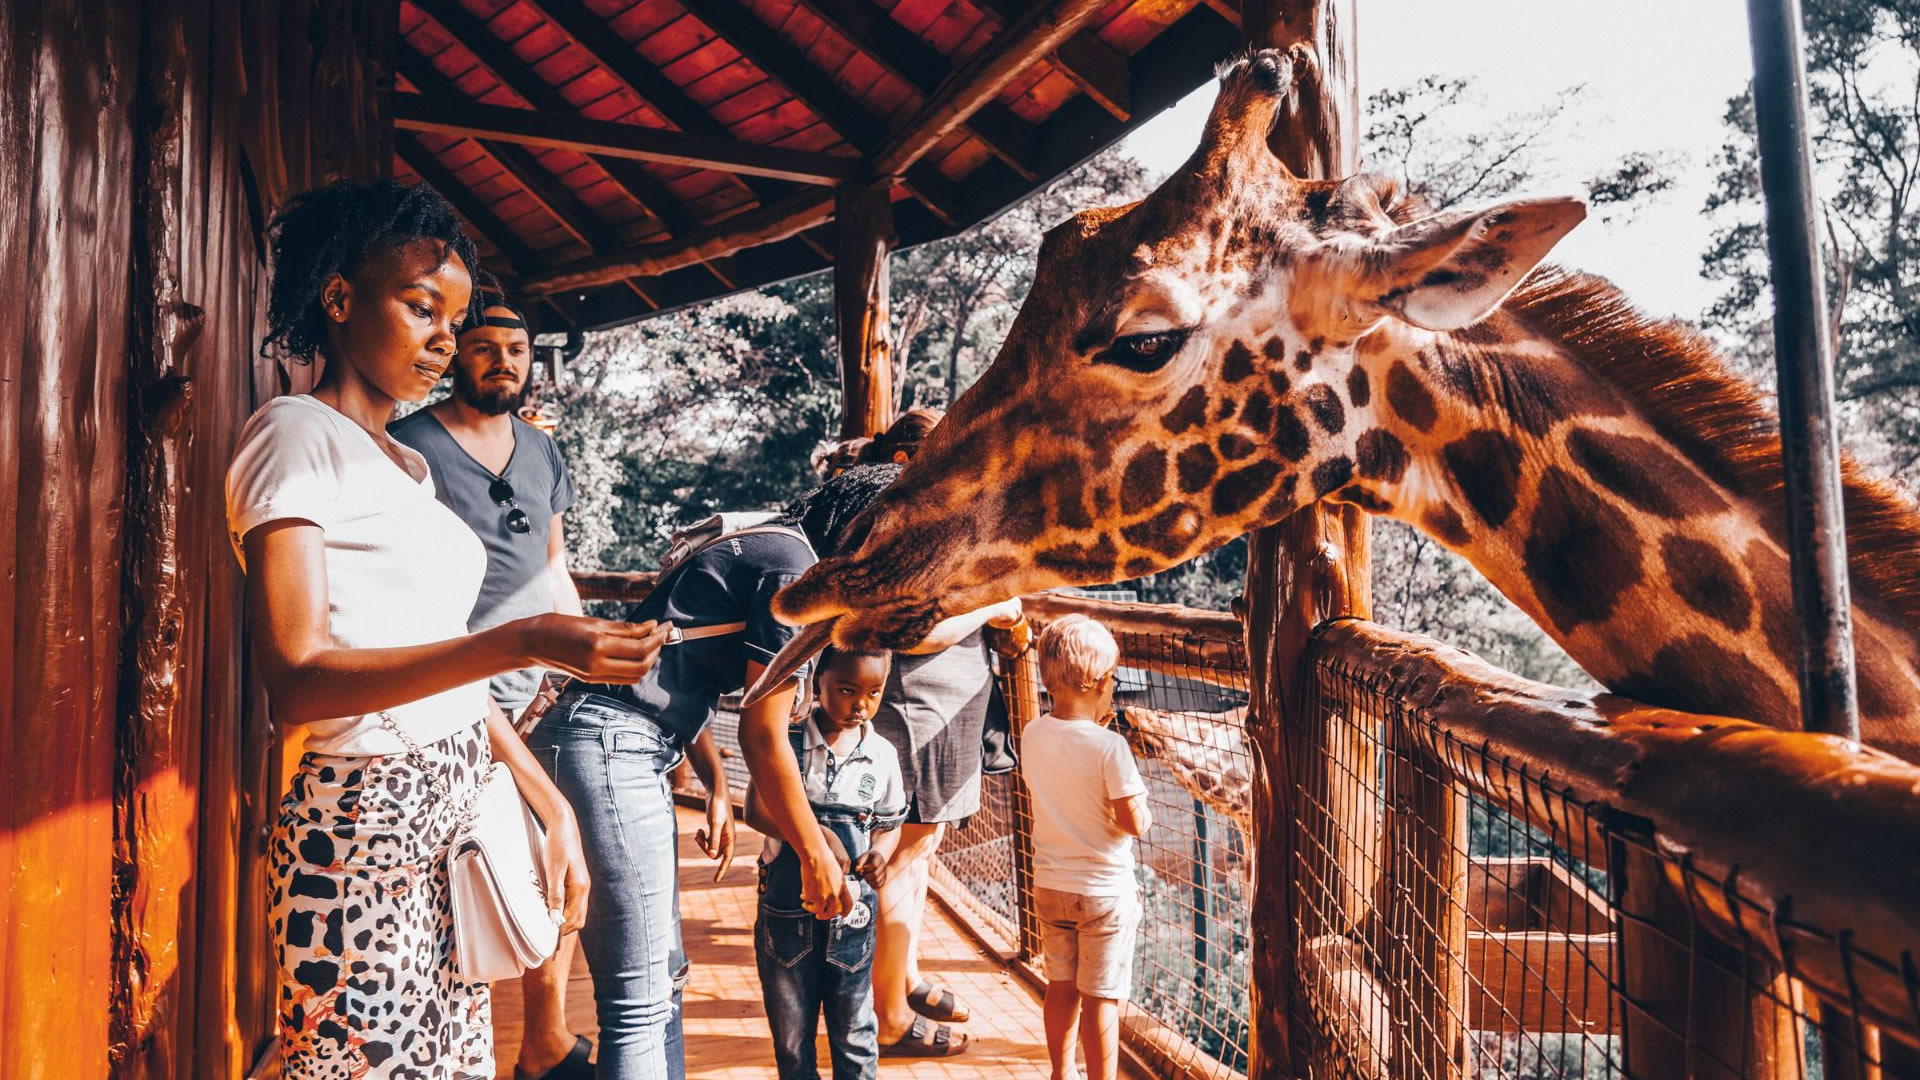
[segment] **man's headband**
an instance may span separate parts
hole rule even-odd
[[[484,326],[521,329],[526,329],[526,324],[522,319],[516,316],[484,316],[480,325]]]

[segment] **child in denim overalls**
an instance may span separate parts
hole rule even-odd
[[[819,659],[814,682],[816,704],[810,718],[790,735],[810,805],[829,844],[847,870],[856,900],[850,915],[831,921],[818,920],[802,908],[799,859],[748,793],[746,821],[766,836],[760,864],[760,892],[754,947],[780,1080],[818,1080],[814,1038],[824,1009],[835,1080],[872,1080],[877,1070],[878,1047],[871,981],[876,895],[907,807],[895,749],[868,722],[883,694],[891,661],[888,653],[844,652],[828,648]]]

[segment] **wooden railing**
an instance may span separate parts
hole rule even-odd
[[[1025,603],[1036,625],[1076,612],[1102,620],[1120,642],[1130,733],[1154,787],[1156,829],[1140,847],[1150,895],[1135,996],[1122,1025],[1129,1050],[1155,1075],[1234,1078],[1247,1063],[1245,997],[1224,994],[1224,980],[1247,980],[1247,875],[1283,831],[1285,858],[1264,865],[1286,877],[1294,919],[1283,935],[1294,957],[1287,1023],[1298,1074],[1414,1078],[1501,1077],[1920,1078],[1920,767],[1831,737],[1785,732],[1531,683],[1439,643],[1350,618],[1321,625],[1305,652],[1302,699],[1285,724],[1288,769],[1274,798],[1286,819],[1253,822],[1250,838],[1234,831],[1252,767],[1242,730],[1248,671],[1238,620],[1228,614],[1046,595]],[[1018,776],[990,778],[982,814],[948,840],[935,881],[940,899],[1014,971],[1037,980],[1038,937],[1032,902],[1030,815]],[[1016,728],[1046,708],[1031,652],[1002,660],[1002,684]],[[1243,1011],[1223,1022],[1215,1005],[1225,999]]]

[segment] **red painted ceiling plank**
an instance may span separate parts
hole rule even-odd
[[[653,2],[641,2],[623,8],[619,3],[601,4],[588,0],[589,8],[602,17],[616,33],[629,42],[638,40],[654,33],[681,14],[677,7]]]
[[[935,163],[935,167],[950,179],[959,180],[984,163],[991,156],[977,140],[968,140],[940,159]]]
[[[717,35],[691,15],[684,15],[669,23],[660,30],[637,43],[642,55],[663,70],[677,59],[717,39]]]
[[[705,105],[710,114],[738,137],[753,142],[767,142],[792,129],[786,124],[772,119],[755,122],[793,99],[769,80],[761,79],[737,93],[719,98]]]
[[[824,124],[818,124],[794,133],[778,140],[776,144],[786,148],[822,151],[845,145],[843,140],[834,132]]]
[[[661,71],[675,80],[690,97],[704,106],[733,96],[751,87],[769,82],[767,76],[725,43],[716,39]]]

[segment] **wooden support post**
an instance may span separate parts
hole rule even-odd
[[[838,247],[834,269],[838,339],[841,362],[843,400],[842,439],[878,435],[892,422],[894,403],[890,331],[888,255],[894,242],[889,182],[849,183],[837,189]]]
[[[1299,903],[1308,835],[1362,837],[1372,833],[1363,807],[1353,805],[1341,821],[1328,820],[1331,802],[1316,800],[1320,822],[1297,820],[1303,808],[1294,793],[1307,785],[1324,790],[1331,764],[1323,732],[1308,740],[1299,716],[1302,659],[1312,628],[1328,616],[1370,613],[1367,522],[1356,509],[1312,507],[1251,537],[1245,602],[1252,696],[1248,726],[1255,770],[1254,813],[1249,1080],[1271,1080],[1308,1074],[1309,1041],[1295,1023],[1303,1014],[1295,1002],[1300,943],[1325,939],[1327,930]],[[1305,46],[1318,62],[1315,70],[1303,74],[1301,104],[1310,107],[1312,123],[1302,123],[1300,108],[1280,118],[1271,141],[1275,152],[1298,176],[1319,177],[1349,174],[1357,165],[1357,90],[1355,85],[1352,0],[1246,0],[1241,21],[1248,44],[1258,47]],[[1320,880],[1361,880],[1327,865]],[[1346,769],[1367,769],[1364,757],[1345,762]],[[1344,890],[1364,903],[1371,890]]]
[[[1648,837],[1640,843],[1617,839],[1611,843],[1609,874],[1619,915],[1616,945],[1626,1074],[1637,1080],[1783,1080],[1805,1076],[1804,1034],[1792,1008],[1794,992],[1789,980],[1768,963],[1721,942],[1695,923],[1689,898],[1673,883]]]
[[[1406,1063],[1394,1074],[1438,1080],[1457,1080],[1463,1071],[1468,1007],[1467,853],[1469,813],[1467,792],[1453,783],[1450,772],[1395,722],[1394,752],[1383,839],[1390,861],[1377,904],[1382,916],[1373,920],[1374,954],[1380,956],[1393,1007],[1396,1042],[1393,1060]]]
[[[1041,956],[1039,926],[1034,900],[1034,882],[1031,796],[1022,774],[1016,770],[1013,780],[1013,843],[1019,956],[1024,960]],[[1025,726],[1042,714],[1041,689],[1034,655],[1030,649],[1018,655],[1000,654],[1005,672],[1003,687],[1007,700],[1010,724],[1017,754]]]

